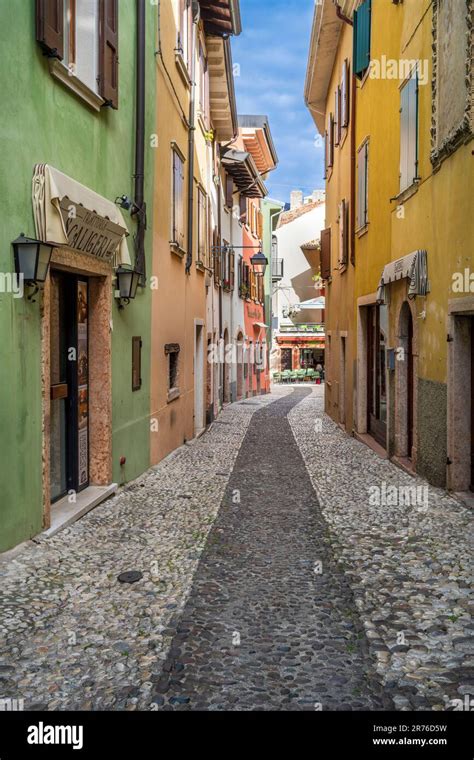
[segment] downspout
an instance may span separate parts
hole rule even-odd
[[[336,14],[339,19],[351,26],[353,26],[353,23],[351,19],[344,14],[343,13],[338,3],[338,0],[333,0],[336,8]]]
[[[221,243],[222,243],[221,233],[222,217],[222,212],[221,183],[219,180],[218,193],[218,234],[217,239],[218,251],[218,255],[222,257]],[[222,345],[223,337],[223,301],[222,286],[219,282],[218,290],[219,294],[219,350]],[[225,365],[221,362],[219,362],[219,384],[220,388],[219,399],[222,409],[224,404],[224,371]],[[225,353],[224,355],[224,362],[225,360]],[[222,263],[222,258],[220,260]]]
[[[197,28],[200,18],[200,6],[196,3],[193,7],[193,27],[191,53],[191,71],[190,76],[191,80],[189,122],[188,157],[188,220],[187,243],[186,274],[190,274],[191,266],[193,258],[194,232],[193,228],[194,216],[194,159],[196,122],[195,113],[196,87],[196,50]]]
[[[350,179],[351,187],[351,201],[350,206],[351,228],[351,248],[350,255],[351,263],[355,266],[355,189],[356,179],[355,162],[356,158],[355,151],[356,127],[356,104],[357,86],[355,77],[351,66],[351,86],[350,84],[352,114],[350,114],[351,126],[350,134],[351,140],[351,175]],[[353,27],[353,21],[343,14],[337,0],[334,0],[337,17],[349,26]]]
[[[145,75],[146,33],[146,0],[136,0],[137,25],[136,92],[136,128],[135,161],[135,185],[133,213],[137,220],[137,232],[135,238],[135,260],[137,269],[141,272],[140,283],[143,287],[146,281],[145,233],[147,226],[146,204],[144,198],[145,146]]]

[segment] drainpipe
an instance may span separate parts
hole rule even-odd
[[[200,6],[196,3],[193,7],[193,25],[191,55],[191,85],[190,98],[189,121],[188,158],[188,226],[187,243],[186,274],[190,274],[190,272],[193,256],[193,250],[194,238],[193,231],[194,209],[194,162],[195,134],[196,128],[195,124],[196,76],[196,50],[197,28],[200,18]]]
[[[137,220],[137,232],[135,238],[136,265],[141,273],[140,284],[144,287],[146,280],[145,233],[147,228],[146,207],[144,196],[145,148],[145,64],[146,42],[146,0],[136,0],[137,26],[137,55],[136,64],[137,68],[136,81],[136,134],[135,157],[135,185],[133,213]]]
[[[338,0],[333,0],[336,8],[336,14],[339,19],[351,26],[353,26],[353,24],[352,20],[345,15],[342,11],[338,3]]]
[[[218,191],[218,229],[217,244],[221,263],[222,261],[221,244],[222,240],[221,236],[222,222],[222,212],[221,183],[219,180]],[[222,345],[223,337],[223,300],[222,287],[220,284],[218,288],[219,298],[219,349]],[[224,402],[224,371],[225,365],[219,361],[219,374],[220,392],[219,397],[221,408],[223,408]],[[225,353],[224,355],[224,362],[225,360]]]
[[[350,256],[352,265],[355,265],[355,192],[356,177],[355,164],[356,157],[355,150],[356,128],[356,98],[357,92],[356,79],[351,68],[351,87],[350,85],[352,114],[351,115],[351,128],[350,132],[351,142],[351,175],[350,179],[351,187],[351,202],[350,206],[351,226],[351,251]],[[353,27],[353,21],[345,15],[343,13],[337,1],[338,0],[334,0],[337,17],[349,26]]]

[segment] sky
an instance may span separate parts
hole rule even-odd
[[[314,5],[314,0],[240,0],[243,30],[240,36],[232,39],[232,45],[238,113],[244,114],[266,114],[269,118],[270,127],[280,162],[276,170],[270,174],[266,182],[272,198],[289,202],[291,189],[300,189],[309,195],[313,189],[324,188],[323,171],[323,148],[316,143],[316,127],[304,103],[304,87]]]

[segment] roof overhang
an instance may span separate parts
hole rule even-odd
[[[221,162],[226,171],[233,179],[235,184],[242,195],[252,198],[263,198],[268,195],[268,191],[260,175],[252,157],[248,152],[234,149],[229,147],[221,150]]]
[[[268,117],[259,115],[238,115],[238,121],[240,130],[240,134],[244,142],[246,150],[251,153],[258,168],[261,174],[265,174],[275,169],[278,164],[278,157],[271,133]]]
[[[222,36],[239,35],[242,30],[241,18],[239,0],[199,0],[201,10],[201,14],[207,34]]]
[[[343,22],[338,16],[334,0],[322,0],[324,1],[315,5],[305,86],[305,102],[321,135],[324,135],[327,94],[337,52],[339,38]]]
[[[231,49],[230,40],[219,36],[206,36],[208,63],[211,118],[218,142],[228,142],[234,139],[238,131],[238,124]]]

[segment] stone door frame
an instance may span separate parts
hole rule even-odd
[[[448,333],[448,402],[447,437],[448,449],[447,482],[448,489],[457,492],[470,491],[471,468],[471,340],[474,340],[474,295],[449,300],[447,325]]]
[[[51,269],[89,278],[89,328],[90,332],[89,351],[89,475],[90,485],[106,486],[112,483],[112,349],[111,326],[112,302],[112,280],[114,273],[112,265],[88,255],[65,248],[54,248],[51,259]],[[48,529],[51,523],[50,466],[50,413],[51,409],[50,392],[51,381],[50,352],[50,311],[51,285],[49,276],[44,286],[41,310],[42,449],[43,511],[43,528]]]

